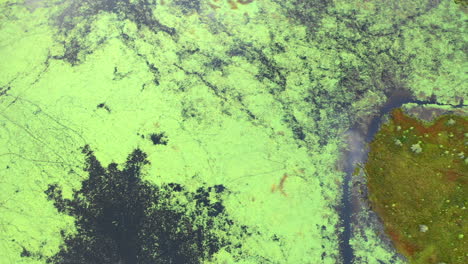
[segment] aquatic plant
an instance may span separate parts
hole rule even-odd
[[[411,150],[416,153],[421,153],[422,151],[422,147],[421,149],[420,143],[415,144],[411,145]]]

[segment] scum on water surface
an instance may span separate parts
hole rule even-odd
[[[60,233],[64,229],[70,235],[76,231],[78,214],[60,212],[53,202],[70,201],[90,176],[82,169],[87,157],[81,151],[82,146],[89,145],[100,164],[118,164],[125,167],[126,157],[136,149],[146,153],[149,164],[143,167],[142,182],[163,188],[170,183],[181,184],[191,196],[200,188],[222,185],[229,191],[209,196],[209,206],[221,201],[228,218],[252,231],[248,237],[228,235],[231,246],[225,244],[209,257],[215,263],[306,263],[311,260],[321,263],[349,262],[353,259],[369,263],[389,263],[396,255],[376,235],[372,227],[357,233],[350,228],[348,249],[352,248],[353,256],[342,258],[340,211],[344,173],[335,167],[346,144],[342,139],[343,132],[355,125],[366,126],[390,98],[394,90],[402,89],[418,100],[431,100],[435,103],[457,105],[466,97],[466,90],[459,84],[464,83],[465,43],[464,36],[466,12],[453,1],[312,0],[270,1],[212,0],[200,1],[168,0],[90,1],[6,0],[0,4],[0,169],[0,223],[2,235],[0,242],[0,258],[10,263],[42,263],[60,253],[67,238]],[[61,190],[62,198],[44,193],[51,185]],[[206,219],[187,214],[183,218],[202,224]]]

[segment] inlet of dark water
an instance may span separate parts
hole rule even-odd
[[[429,105],[427,104],[444,105],[437,103],[435,97],[427,101],[416,100],[409,92],[402,90],[396,90],[388,98],[387,102],[381,107],[378,114],[372,118],[368,126],[364,129],[357,124],[350,128],[345,134],[349,148],[344,153],[344,160],[343,169],[346,174],[343,183],[343,194],[341,202],[340,215],[343,231],[340,238],[340,248],[343,264],[352,264],[355,257],[350,241],[352,234],[351,230],[352,218],[354,211],[351,199],[350,182],[356,166],[365,162],[367,158],[367,150],[366,145],[371,142],[378,131],[385,115],[389,113],[394,109],[399,108],[405,104],[410,103],[414,103],[420,105]],[[449,105],[454,108],[460,108],[468,106],[463,104],[463,99],[458,106]]]

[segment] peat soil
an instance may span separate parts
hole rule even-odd
[[[409,110],[414,114],[423,119],[429,120],[436,116],[448,113],[453,111],[439,109],[429,107],[432,105],[444,105],[437,102],[436,98],[432,98],[427,101],[416,100],[411,93],[403,90],[395,90],[388,98],[387,102],[380,108],[377,114],[368,118],[367,120],[358,122],[345,132],[343,136],[347,144],[347,149],[343,151],[343,157],[340,161],[339,168],[346,173],[342,186],[343,192],[341,207],[339,212],[343,231],[340,235],[340,247],[342,264],[362,263],[358,256],[354,254],[353,249],[349,242],[352,236],[358,235],[366,240],[367,238],[364,231],[369,228],[373,228],[379,236],[385,247],[391,249],[394,253],[390,263],[394,263],[399,259],[404,261],[404,257],[396,251],[390,238],[385,235],[383,225],[381,220],[375,212],[371,209],[367,194],[368,193],[365,176],[362,170],[358,175],[352,175],[357,167],[366,162],[368,151],[368,145],[373,139],[382,124],[388,120],[389,114],[393,109],[399,108],[408,103],[414,103],[419,106]],[[461,101],[459,105],[449,105],[454,111],[468,106]]]

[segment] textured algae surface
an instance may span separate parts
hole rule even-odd
[[[367,175],[370,197],[373,207],[383,220],[386,232],[390,235],[396,246],[412,263],[466,263],[468,246],[465,236],[468,230],[465,223],[468,216],[466,195],[468,186],[468,159],[466,155],[468,148],[468,117],[449,115],[440,116],[429,124],[406,115],[400,108],[393,112],[391,121],[383,126],[370,145],[370,152],[368,160],[364,168]]]
[[[24,1],[2,1],[0,9],[0,189],[0,257],[4,263],[63,263],[79,249],[68,241],[95,243],[104,238],[110,247],[124,247],[128,241],[111,237],[109,229],[121,230],[123,216],[100,214],[104,230],[84,224],[91,219],[77,213],[78,209],[91,205],[98,188],[109,191],[108,204],[95,204],[89,208],[98,211],[110,207],[115,199],[127,199],[116,190],[129,184],[122,173],[129,167],[128,158],[138,149],[147,160],[135,186],[149,193],[129,207],[145,211],[145,220],[165,209],[167,219],[181,219],[186,225],[170,227],[166,232],[148,234],[145,227],[127,235],[128,239],[145,238],[138,250],[129,248],[130,256],[149,256],[168,245],[157,241],[164,235],[197,238],[182,245],[178,256],[165,256],[171,261],[188,255],[193,263],[340,263],[340,234],[342,230],[338,213],[343,175],[335,166],[345,145],[340,136],[353,124],[365,120],[385,102],[386,96],[396,89],[406,89],[421,99],[433,98],[439,104],[456,105],[466,98],[465,75],[465,13],[452,1],[274,1],[149,1],[52,1],[29,0]],[[368,263],[387,262],[396,255],[393,249],[383,246],[370,229],[364,234],[354,234],[351,242],[356,256],[364,257]],[[95,176],[87,170],[90,156],[97,161],[93,166],[104,168]],[[106,255],[107,260],[132,261],[124,256]],[[81,152],[87,144],[93,155]],[[215,186],[222,186],[227,190],[217,193]],[[180,186],[185,191],[175,191],[171,186]],[[214,208],[223,209],[215,217]],[[93,180],[98,186],[85,186]],[[112,179],[99,179],[107,175]]]

